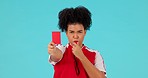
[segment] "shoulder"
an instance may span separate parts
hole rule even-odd
[[[84,46],[84,49],[87,50],[92,53],[99,54],[100,54],[98,50],[93,49],[89,48],[86,46]]]
[[[86,49],[90,52],[94,52],[95,54],[95,67],[101,71],[106,72],[105,63],[104,65],[104,60],[100,52],[96,50],[88,48],[89,47],[84,48]]]
[[[91,53],[95,54],[95,60],[102,59],[103,59],[100,52],[97,50],[88,48],[87,46],[84,46],[84,49],[88,51],[86,52],[89,52],[90,55],[90,53],[93,54]]]
[[[95,60],[96,62],[100,62],[101,61],[102,63],[103,59],[103,58],[101,54],[98,50],[88,48],[87,46],[84,46],[85,49],[89,51],[88,52],[96,54],[95,55]]]
[[[66,49],[69,45],[70,44],[65,45],[65,46],[61,44],[59,44],[55,46],[64,53]]]
[[[96,53],[95,54],[95,67],[101,71],[106,72],[106,70],[103,58],[100,52],[96,50],[92,49],[89,48],[85,46],[85,49],[89,51],[90,52]]]

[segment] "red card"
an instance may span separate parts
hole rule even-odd
[[[61,38],[60,31],[53,31],[52,34],[52,41],[56,44],[61,44]]]

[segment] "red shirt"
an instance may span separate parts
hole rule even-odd
[[[82,64],[79,59],[74,56],[72,52],[72,46],[68,44],[66,48],[65,46],[65,52],[64,50],[63,58],[58,62],[54,65],[53,64],[54,68],[54,78],[89,78]],[[91,63],[95,66],[96,64],[96,52],[92,52],[94,51],[89,49],[85,46],[84,47],[83,45],[82,50],[84,54]],[[101,70],[105,72],[105,66],[104,68],[103,66],[104,69]],[[104,64],[102,60],[103,65],[104,67]],[[61,49],[60,47],[59,49]]]

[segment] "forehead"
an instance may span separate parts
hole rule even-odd
[[[66,29],[71,30],[84,30],[84,26],[81,24],[75,23],[77,24],[68,24],[68,28]]]

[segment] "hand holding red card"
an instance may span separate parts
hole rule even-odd
[[[56,44],[61,44],[61,38],[60,31],[53,31],[52,34],[52,41]]]

